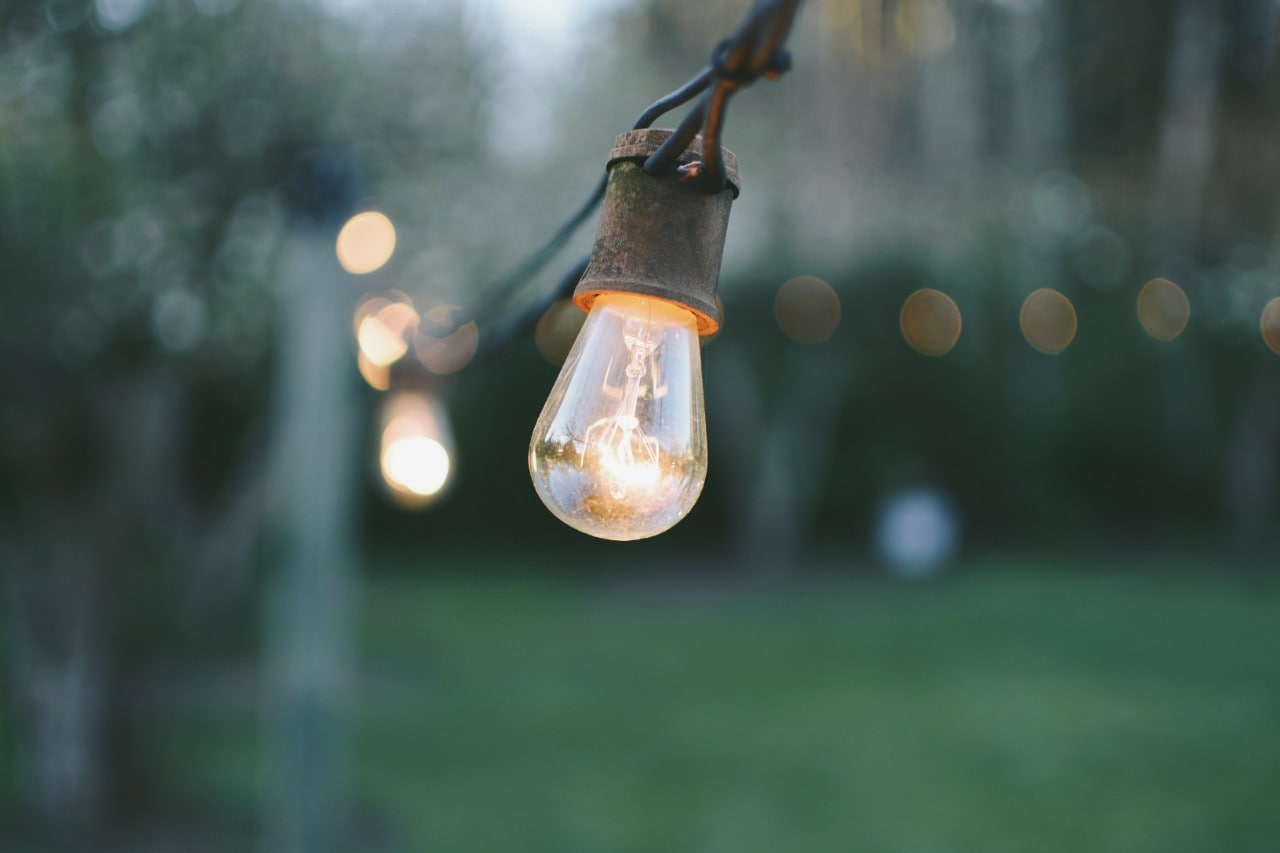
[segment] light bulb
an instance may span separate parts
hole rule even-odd
[[[529,467],[538,496],[557,517],[579,531],[604,539],[634,540],[662,533],[683,518],[700,495],[707,471],[706,433],[697,321],[692,311],[666,300],[628,293],[602,293],[596,298],[535,426],[529,453]]]
[[[536,492],[555,516],[580,532],[605,539],[634,540],[662,533],[684,517],[700,495],[707,471],[706,434],[698,335],[715,333],[722,319],[716,291],[730,208],[740,186],[734,155],[720,148],[728,183],[711,194],[682,180],[673,167],[652,176],[643,165],[673,137],[670,130],[640,129],[619,135],[607,161],[608,177],[591,257],[574,290],[573,302],[589,313],[537,422],[530,447],[529,465]],[[697,140],[677,156],[677,163],[692,164],[703,155]]]
[[[453,441],[444,407],[433,395],[416,391],[401,391],[391,395],[384,405],[380,465],[384,482],[393,498],[407,508],[420,508],[438,498],[450,483],[452,472]]]

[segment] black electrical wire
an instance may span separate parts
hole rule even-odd
[[[686,117],[677,130],[643,165],[648,174],[662,174],[674,170],[677,157],[701,134],[702,160],[698,168],[686,173],[700,188],[713,194],[724,190],[726,179],[721,147],[722,130],[729,97],[762,77],[774,79],[791,68],[791,56],[782,46],[790,32],[802,0],[757,0],[737,32],[719,45],[713,53],[711,65],[715,84]]]
[[[607,184],[607,174],[601,176],[593,192],[571,217],[564,222],[547,243],[491,285],[481,299],[470,310],[471,317],[480,318],[491,316],[500,311],[522,287],[559,253],[576,231],[592,214],[603,198]]]
[[[699,188],[715,194],[725,189],[726,177],[720,142],[728,100],[733,93],[763,77],[773,79],[790,69],[790,56],[782,46],[787,38],[802,0],[757,0],[736,32],[715,48],[710,63],[679,88],[649,105],[636,120],[632,129],[647,129],[660,117],[702,95],[671,136],[642,166],[649,175],[674,171],[677,157],[701,134],[702,162],[686,169],[685,176]],[[474,318],[491,317],[501,313],[518,291],[558,254],[604,198],[608,174],[602,175],[588,199],[560,226],[546,244],[491,285],[468,313]],[[573,290],[588,264],[584,260],[559,282],[556,288],[498,329],[489,332],[481,346],[484,353],[492,353],[526,331],[549,305]]]
[[[708,65],[681,87],[655,102],[639,116],[633,126],[633,130],[647,129],[660,117],[670,111],[683,105],[706,89],[715,79],[715,67]]]
[[[540,249],[505,274],[488,288],[486,294],[471,310],[472,317],[484,317],[500,310],[511,299],[521,286],[539,272],[563,247],[593,212],[603,198],[607,185],[607,173],[600,177],[592,193]],[[633,129],[645,129],[666,113],[688,102],[710,86],[714,78],[714,68],[708,66],[682,86],[652,104],[642,112],[633,125]]]
[[[553,289],[539,297],[522,310],[513,318],[506,321],[481,338],[471,363],[478,362],[499,351],[515,340],[525,338],[529,329],[533,328],[552,305],[559,301],[570,297],[587,268],[591,257],[590,253],[579,260],[559,281]]]

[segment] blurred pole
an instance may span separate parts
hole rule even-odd
[[[103,591],[99,580],[103,564],[92,551],[103,539],[91,536],[93,525],[68,514],[59,519],[64,525],[60,535],[45,537],[49,528],[33,513],[25,519],[34,529],[26,533],[26,553],[0,546],[0,575],[6,582],[7,614],[4,639],[11,649],[13,697],[5,697],[15,719],[5,722],[15,745],[12,765],[6,763],[26,818],[42,835],[68,843],[88,832],[102,815],[107,791],[105,729],[107,658],[100,607]]]
[[[1275,400],[1275,390],[1268,373],[1256,369],[1241,389],[1235,408],[1235,425],[1228,431],[1224,457],[1226,502],[1231,515],[1231,544],[1239,555],[1263,554],[1273,529],[1277,499],[1276,469],[1280,453],[1276,437],[1280,419],[1280,407]]]
[[[717,409],[713,422],[719,424],[719,444],[734,463],[722,467],[737,477],[729,488],[734,497],[734,544],[737,559],[757,581],[774,584],[794,579],[811,529],[815,507],[827,482],[824,473],[836,446],[839,416],[846,397],[846,383],[853,360],[845,348],[833,343],[825,347],[789,347],[783,385],[771,396],[775,403],[767,417],[765,413],[766,389],[758,372],[753,369],[748,347],[736,340],[726,339],[716,342],[716,382],[707,384]]]
[[[1170,43],[1166,79],[1165,106],[1160,131],[1156,178],[1150,201],[1151,252],[1157,259],[1162,252],[1183,250],[1199,224],[1216,148],[1216,119],[1218,111],[1223,23],[1223,6],[1211,0],[1181,0],[1178,6]]]
[[[1063,59],[1063,2],[1051,2],[1006,5],[1001,16],[1002,35],[999,53],[1002,57],[1001,77],[1009,81],[1008,125],[1006,130],[1008,158],[1014,165],[1032,173],[1048,168],[1061,168],[1067,163],[1068,111],[1067,75]]]
[[[355,481],[357,403],[348,348],[350,313],[343,275],[334,258],[332,239],[322,228],[296,229],[282,253],[276,452],[281,467],[276,509],[278,566],[268,604],[266,636],[270,703],[269,754],[272,761],[272,783],[265,815],[265,849],[273,853],[320,853],[345,849],[343,800],[345,703],[350,680],[352,595],[354,590],[352,512]]]
[[[975,40],[961,38],[954,44],[921,57],[919,63],[917,135],[922,163],[932,174],[953,182],[959,177],[966,179],[978,169],[985,155],[983,138],[987,94],[983,86],[981,57]],[[958,30],[972,10],[966,7],[956,10],[956,25]]]

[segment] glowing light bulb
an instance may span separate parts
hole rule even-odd
[[[665,300],[625,293],[605,293],[597,297],[536,424],[529,452],[529,467],[538,496],[557,517],[579,531],[604,539],[634,540],[662,533],[683,518],[700,495],[707,471],[706,433],[697,321],[691,311]]]
[[[644,171],[644,163],[672,139],[672,130],[640,129],[619,135],[608,159],[608,176],[593,252],[573,291],[573,303],[589,312],[535,426],[528,463],[537,494],[556,517],[583,533],[606,539],[633,540],[660,534],[684,517],[700,495],[707,471],[706,432],[698,335],[713,335],[722,323],[716,292],[731,204],[740,186],[734,155],[721,149],[726,185],[709,193],[682,180],[675,170],[654,176]],[[681,164],[700,162],[701,144],[694,144],[677,156]]]
[[[441,403],[429,394],[413,391],[402,391],[389,396],[384,408],[381,444],[380,465],[384,481],[392,497],[407,508],[419,508],[432,502],[444,492],[450,481],[452,472],[453,441],[446,414]]]

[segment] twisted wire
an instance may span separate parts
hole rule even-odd
[[[633,129],[647,129],[660,117],[699,97],[670,138],[642,164],[647,174],[657,175],[676,171],[676,158],[701,135],[702,162],[681,168],[681,176],[703,191],[715,194],[724,190],[727,182],[721,146],[724,121],[730,96],[762,78],[775,79],[791,68],[791,57],[784,47],[802,0],[756,0],[735,33],[717,45],[708,64],[684,84],[648,106],[635,121]],[[468,313],[473,319],[499,316],[524,286],[557,255],[603,200],[607,184],[607,173],[600,178],[591,194],[542,247],[490,285]],[[585,260],[575,265],[554,288],[510,320],[491,330],[482,344],[484,354],[491,354],[525,333],[551,303],[572,293],[587,265]]]

